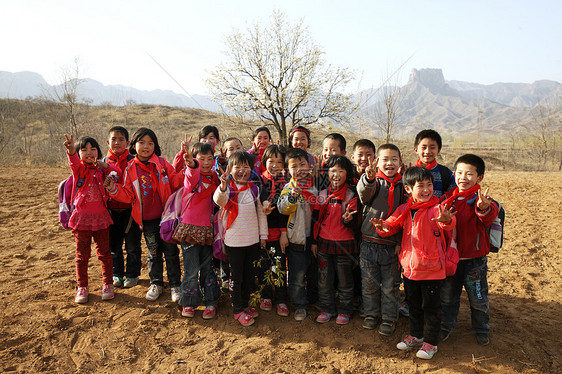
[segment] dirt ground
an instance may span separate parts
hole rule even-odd
[[[262,312],[254,326],[245,328],[234,322],[228,296],[221,295],[217,319],[204,321],[199,310],[193,319],[182,318],[176,304],[170,301],[169,288],[156,303],[144,300],[148,279],[145,255],[140,284],[132,289],[117,289],[115,300],[102,302],[100,296],[101,278],[99,261],[94,256],[90,262],[90,301],[83,305],[75,304],[74,244],[70,231],[63,230],[57,222],[57,184],[69,174],[68,167],[19,169],[2,167],[0,171],[0,264],[3,270],[0,277],[0,372],[143,372],[166,373],[172,372],[255,373],[267,372],[290,373],[404,373],[421,372],[444,373],[562,373],[561,250],[562,173],[488,172],[482,185],[491,187],[490,194],[504,205],[507,215],[504,247],[500,253],[489,255],[489,276],[492,332],[490,346],[477,346],[470,324],[470,312],[464,295],[457,328],[447,341],[439,345],[439,351],[430,362],[417,359],[414,352],[401,352],[394,347],[407,332],[408,321],[403,316],[393,337],[385,337],[361,327],[362,320],[356,313],[348,326],[315,324],[313,312],[303,323],[277,316],[275,312]]]

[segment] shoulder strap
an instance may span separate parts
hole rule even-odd
[[[450,169],[443,165],[439,164],[438,165],[439,169],[443,186],[443,193],[445,193],[448,189],[451,184],[451,173]]]

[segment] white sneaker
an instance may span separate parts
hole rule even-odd
[[[174,302],[178,302],[180,298],[181,294],[181,292],[180,287],[171,287],[171,300]]]
[[[150,300],[151,301],[155,301],[161,295],[163,288],[164,287],[155,284],[151,284],[146,295],[146,299]]]

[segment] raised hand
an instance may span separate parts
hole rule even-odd
[[[219,165],[220,164],[224,164],[227,160],[226,155],[226,149],[223,149],[222,146],[219,150],[220,153],[218,157],[217,156]]]
[[[403,175],[403,174],[408,168],[412,166],[411,162],[407,165],[402,162],[401,161],[398,171],[399,174]]]
[[[376,178],[378,159],[379,161],[378,157],[373,160],[369,159],[369,164],[365,169],[366,178],[370,181],[372,181]]]
[[[189,135],[185,134],[185,140],[181,144],[182,149],[184,153],[183,157],[186,163],[189,167],[194,167],[195,163],[193,159],[193,148],[190,147],[192,139],[192,135],[188,140],[187,136]]]
[[[445,207],[444,209],[441,205],[438,206],[439,212],[439,216],[437,217],[432,218],[433,221],[445,223],[449,223],[454,215],[456,215],[457,211],[453,212],[453,205],[449,208]]]
[[[357,213],[357,210],[353,211],[351,211],[351,209],[349,205],[348,205],[342,217],[345,222],[349,222],[352,220],[353,216],[353,214]]]
[[[63,144],[65,148],[66,148],[69,155],[74,155],[76,151],[74,146],[74,142],[73,135],[70,135],[70,137],[66,134],[64,134],[64,135],[66,139],[64,143]]]
[[[219,168],[222,174],[219,178],[221,183],[220,189],[221,187],[221,191],[226,191],[227,186],[228,186],[230,175],[230,166],[228,165],[225,171],[220,166]]]
[[[491,203],[492,202],[492,198],[489,194],[489,189],[488,187],[484,193],[485,194],[481,194],[481,190],[478,191],[478,198],[477,205],[478,209],[482,210],[483,211],[487,210]]]
[[[298,184],[294,186],[291,191],[291,195],[296,198],[296,197],[300,196],[302,192],[302,189]]]
[[[373,218],[368,222],[372,223],[374,228],[378,230],[387,231],[389,231],[386,225],[382,219]]]
[[[188,140],[188,135],[186,134],[185,133],[185,137],[184,141],[181,142],[181,149],[185,151],[190,148],[190,146],[192,139],[192,135]]]
[[[263,212],[267,215],[268,215],[275,209],[275,205],[273,205],[269,200],[267,200],[262,203],[263,208]]]

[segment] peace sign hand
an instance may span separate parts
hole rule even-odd
[[[344,221],[345,222],[349,222],[352,220],[353,216],[353,214],[357,213],[357,210],[353,211],[351,211],[351,209],[349,205],[348,205],[342,217]]]
[[[227,186],[229,181],[230,175],[230,166],[228,165],[225,171],[220,166],[219,168],[222,174],[221,175],[219,179],[220,179],[221,185],[221,191],[226,191]]]
[[[486,211],[490,205],[492,201],[492,196],[488,195],[489,191],[488,187],[484,193],[485,194],[481,194],[481,190],[478,191],[478,198],[477,205],[478,209],[483,210],[481,211]]]
[[[76,151],[74,146],[74,142],[73,135],[70,135],[70,137],[66,134],[64,134],[64,135],[66,139],[64,143],[63,144],[65,148],[66,148],[69,155],[74,155]]]
[[[375,228],[375,229],[387,232],[389,231],[386,225],[382,219],[372,218],[369,222],[373,224],[373,228]]]
[[[445,207],[444,209],[441,205],[438,206],[439,210],[439,216],[436,218],[432,218],[433,221],[445,223],[449,223],[452,219],[453,216],[457,214],[457,211],[453,212],[453,205],[449,208]]]
[[[275,209],[275,205],[273,204],[268,200],[267,200],[265,201],[264,201],[262,205],[263,205],[263,212],[267,215],[268,215]]]
[[[181,144],[182,149],[184,153],[183,157],[185,161],[188,166],[193,168],[195,165],[195,163],[193,159],[193,150],[190,146],[192,140],[192,136],[188,139],[187,140],[188,135],[186,133],[185,138],[185,140]]]
[[[373,181],[376,178],[377,168],[379,158],[378,157],[373,160],[369,159],[369,165],[365,168],[365,172],[366,176],[369,181]]]
[[[227,161],[226,154],[226,149],[223,149],[222,146],[219,150],[220,153],[218,157],[217,156],[218,162],[219,164],[223,164]]]

